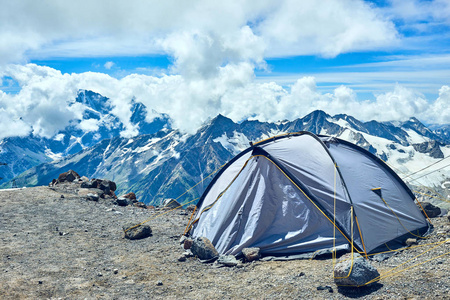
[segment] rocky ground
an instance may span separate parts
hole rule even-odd
[[[76,188],[61,188],[38,187],[0,192],[0,299],[46,299],[51,298],[74,299],[156,299],[338,299],[353,298],[376,299],[450,299],[450,255],[427,261],[450,251],[450,223],[446,217],[434,218],[435,231],[428,239],[420,241],[418,246],[398,253],[384,262],[371,262],[384,275],[392,275],[369,287],[354,289],[339,288],[333,283],[332,259],[284,261],[258,261],[231,268],[226,267],[218,268],[213,264],[204,264],[192,257],[183,262],[177,261],[183,251],[178,243],[190,216],[183,210],[177,210],[161,215],[165,210],[115,206],[110,200],[88,201],[84,196],[78,196]],[[131,222],[139,223],[151,218],[152,237],[140,240],[123,239],[122,226]],[[426,263],[396,274],[396,272],[422,262]],[[317,290],[317,286],[328,286],[332,289]]]

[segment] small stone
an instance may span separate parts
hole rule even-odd
[[[260,249],[256,247],[252,247],[254,248],[246,248],[242,249],[242,252],[248,262],[251,262],[259,259],[260,257]]]
[[[125,206],[132,205],[132,203],[129,199],[121,197],[117,198],[116,201],[117,205],[121,206]]]
[[[157,281],[156,285],[158,286],[162,286],[163,284],[163,282],[161,281]]]
[[[88,193],[86,196],[86,199],[89,201],[97,201],[99,200],[99,196],[96,194],[92,193]]]
[[[305,275],[305,273],[304,272],[300,272],[297,276],[297,277],[301,277]]]
[[[147,237],[151,236],[152,230],[149,225],[140,225],[136,226],[136,224],[129,223],[123,227],[125,238],[132,240],[139,239],[147,238]]]
[[[65,198],[64,195],[61,195],[60,198],[63,199]]]
[[[193,242],[191,249],[192,253],[196,256],[201,260],[211,260],[216,258],[220,255],[212,244],[210,240],[205,237],[197,237]]]
[[[98,277],[102,277],[104,275],[102,273],[98,273],[97,275]]]
[[[168,198],[163,201],[162,206],[166,208],[181,208],[181,204],[176,201],[177,200],[170,198]]]
[[[134,206],[140,208],[147,209],[147,206],[142,202],[134,202]]]
[[[317,290],[327,290],[331,293],[333,293],[333,290],[331,286],[319,286],[318,285]]]
[[[114,269],[113,272],[113,274],[118,274],[119,269],[118,271],[118,269]]]
[[[407,247],[417,244],[417,239],[412,238],[408,238],[405,242],[406,246],[409,246]]]
[[[178,257],[178,261],[181,262],[187,261],[186,260],[186,256],[184,255],[182,255]]]
[[[82,197],[86,197],[90,194],[95,194],[99,197],[103,197],[101,196],[105,193],[101,190],[96,188],[80,188],[78,191],[78,195]]]
[[[183,248],[186,249],[191,249],[191,248],[193,244],[193,240],[189,238],[186,238],[184,241]]]
[[[217,263],[223,265],[230,267],[236,266],[240,263],[239,262],[235,257],[234,255],[222,255],[218,257]]]
[[[186,211],[191,213],[195,211],[196,209],[196,205],[192,204],[186,207]]]
[[[138,200],[137,199],[135,193],[131,192],[127,194],[126,194],[121,197],[126,198],[134,202]]]
[[[39,279],[38,284],[43,284],[43,281],[40,281]]]

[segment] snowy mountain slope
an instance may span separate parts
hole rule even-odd
[[[94,145],[105,139],[109,139],[119,136],[124,127],[119,118],[112,114],[113,107],[109,99],[91,91],[80,90],[77,97],[69,103],[69,107],[75,105],[81,106],[83,113],[83,119],[76,122],[72,122],[63,130],[59,132],[52,138],[45,138],[31,135],[24,137],[18,137],[6,138],[0,141],[0,160],[9,164],[0,168],[0,175],[3,179],[0,183],[3,183],[28,169],[37,165],[74,154]],[[146,121],[147,111],[146,106],[141,103],[132,101],[130,123],[138,129],[139,134],[149,134],[154,133],[166,127],[170,127],[169,119],[167,115],[153,113],[156,117],[150,121]]]
[[[298,131],[309,131],[319,134],[328,134],[354,143],[381,157],[403,177],[442,159],[434,154],[438,150],[446,157],[450,155],[450,146],[434,140],[429,131],[424,131],[421,124],[411,125],[409,121],[398,126],[391,123],[361,122],[350,116],[342,115],[331,116],[321,111],[316,111],[302,118],[291,122],[267,123],[256,121],[245,121],[238,124],[220,114],[200,128],[194,135],[183,134],[175,130],[165,129],[153,134],[141,135],[130,139],[118,137],[105,140],[74,155],[35,167],[16,178],[17,185],[47,184],[60,173],[72,169],[88,177],[107,178],[115,181],[118,185],[118,194],[132,191],[144,202],[157,205],[166,197],[176,198],[195,184],[202,182],[178,200],[186,202],[199,197],[212,178],[206,176],[228,161],[235,155],[248,147],[250,143],[279,134]],[[411,184],[439,185],[443,181],[450,177],[450,170],[445,168],[421,178]],[[414,176],[408,177],[406,181],[413,181],[424,173],[419,172]],[[424,143],[429,143],[430,147],[418,147]],[[436,169],[442,164],[437,162]],[[425,172],[434,170],[430,167]]]

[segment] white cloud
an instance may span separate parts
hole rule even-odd
[[[393,23],[383,16],[381,11],[376,9],[363,1],[349,0],[335,1],[331,0],[313,1],[303,1],[287,0],[279,3],[257,28],[257,32],[261,34],[270,46],[268,55],[273,57],[300,55],[311,55],[320,54],[326,57],[334,57],[338,54],[353,51],[391,47],[397,43],[397,31]]]
[[[449,124],[450,116],[450,86],[442,86],[439,92],[439,97],[431,104],[429,109],[424,113],[425,117],[429,120],[430,123],[445,124]]]
[[[19,118],[13,115],[10,111],[6,111],[4,108],[0,108],[0,138],[10,137],[17,136],[25,136],[29,134],[31,130],[30,126],[23,121]]]
[[[175,59],[172,72],[183,76],[187,79],[202,77],[205,78],[216,76],[224,64],[235,64],[243,61],[254,63],[258,65],[264,65],[263,57],[265,46],[261,38],[255,35],[250,27],[245,26],[228,35],[218,35],[215,33],[206,33],[199,31],[195,31],[191,32],[185,31],[178,32],[170,35],[165,39],[161,41],[164,50],[171,55]]]
[[[57,0],[48,0],[44,4],[31,0],[3,2],[0,14],[0,64],[23,61],[31,58],[72,57],[157,54],[167,53],[174,56],[177,61],[176,68],[183,66],[189,59],[193,59],[208,69],[211,63],[220,66],[229,61],[244,60],[261,61],[263,55],[278,56],[316,54],[332,57],[344,52],[390,46],[396,42],[397,32],[393,24],[377,9],[361,0],[329,0],[317,1],[311,0],[298,2],[293,0],[273,1],[230,0],[221,2],[204,0],[190,1],[142,1],[131,4],[118,0],[109,0],[107,6],[101,1],[82,0],[62,3]]]
[[[446,0],[435,0],[427,1],[411,0],[407,1],[397,0],[390,0],[390,7],[386,10],[391,13],[393,17],[408,21],[406,24],[411,24],[412,20],[412,26],[418,29],[422,29],[426,28],[417,26],[419,22],[425,25],[429,23],[430,27],[434,26],[438,23],[443,23],[450,24],[450,2]]]
[[[109,61],[105,63],[104,66],[106,69],[110,70],[115,64],[114,62],[110,61]]]
[[[169,114],[175,127],[187,132],[195,132],[204,121],[220,113],[237,121],[249,118],[270,121],[299,118],[316,109],[320,109],[332,114],[345,113],[362,120],[376,120],[380,121],[405,120],[414,116],[427,123],[448,123],[450,113],[448,104],[450,100],[450,87],[443,86],[437,99],[430,103],[419,93],[398,84],[392,91],[380,94],[372,101],[359,101],[354,90],[346,86],[340,86],[331,93],[323,93],[318,91],[315,77],[304,77],[299,79],[289,88],[285,88],[273,82],[259,83],[254,80],[254,65],[250,63],[236,63],[218,68],[217,73],[208,78],[199,77],[187,79],[180,75],[166,75],[159,77],[133,74],[120,79],[116,79],[106,74],[90,72],[78,74],[65,74],[47,67],[41,67],[31,64],[23,66],[9,66],[5,74],[20,82],[21,91],[16,94],[0,93],[0,138],[13,134],[24,135],[33,130],[34,134],[49,137],[54,135],[71,123],[82,120],[83,104],[73,102],[79,89],[85,89],[97,92],[109,98],[113,106],[112,112],[125,124],[124,136],[131,136],[137,134],[137,129],[130,124],[131,110],[131,100],[142,102],[151,110]],[[95,120],[82,121],[79,125],[83,130],[94,131],[98,125]]]
[[[86,120],[82,120],[78,125],[79,128],[84,131],[87,132],[97,131],[99,128],[99,126],[97,120],[93,119],[88,119]]]

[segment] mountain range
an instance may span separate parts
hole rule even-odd
[[[84,90],[80,90],[75,100],[70,102],[67,106],[80,105],[82,109],[83,118],[77,122],[72,122],[63,130],[51,138],[42,137],[31,134],[24,137],[10,137],[0,140],[0,162],[4,162],[8,164],[0,169],[0,176],[3,180],[0,184],[17,176],[27,170],[42,163],[49,162],[74,154],[94,145],[103,140],[119,136],[124,129],[124,125],[119,118],[111,113],[113,107],[109,99],[91,91]],[[130,123],[138,129],[139,134],[149,134],[157,132],[166,126],[170,126],[170,121],[167,115],[161,114],[150,122],[146,121],[147,109],[142,103],[132,101]]]
[[[432,130],[413,117],[405,122],[362,122],[351,116],[343,114],[331,116],[322,111],[315,111],[297,120],[272,123],[249,120],[237,123],[226,117],[219,115],[208,121],[194,134],[188,134],[172,128],[170,118],[164,115],[150,121],[146,121],[147,109],[142,103],[133,102],[130,122],[138,128],[139,134],[131,138],[120,137],[120,133],[124,126],[117,117],[111,114],[110,100],[90,91],[80,91],[75,102],[81,103],[85,108],[83,120],[96,120],[99,128],[87,132],[82,130],[78,124],[72,124],[52,139],[32,137],[8,138],[0,141],[0,161],[11,162],[7,167],[8,171],[4,171],[5,166],[0,167],[0,178],[13,179],[18,186],[46,185],[61,173],[71,169],[90,178],[105,178],[115,181],[118,187],[117,194],[134,192],[139,200],[149,204],[158,205],[166,198],[178,198],[181,194],[179,201],[185,203],[193,201],[200,196],[213,176],[208,176],[253,142],[283,133],[306,131],[334,136],[355,143],[381,158],[403,177],[434,163],[436,171],[441,166],[439,162],[450,156],[450,142],[449,127],[443,126],[437,127]],[[450,177],[448,170],[442,169],[415,182],[414,175],[408,178],[411,184],[420,185],[437,186]],[[10,183],[6,182],[1,187],[9,187]]]

